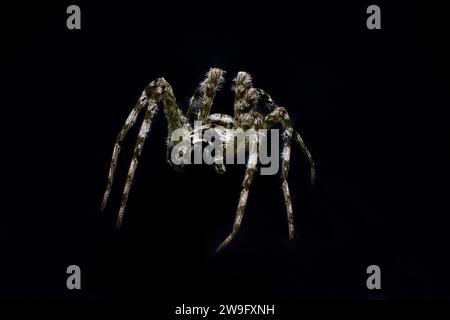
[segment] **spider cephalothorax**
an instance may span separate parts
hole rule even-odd
[[[253,88],[251,76],[245,72],[239,72],[235,78],[233,88],[235,92],[234,117],[224,114],[210,114],[211,109],[215,95],[224,81],[224,71],[217,68],[211,68],[207,74],[205,79],[195,91],[185,115],[178,106],[171,85],[163,78],[159,78],[153,81],[144,89],[139,100],[130,113],[117,137],[113,152],[108,178],[107,186],[102,203],[102,210],[105,208],[111,189],[122,143],[128,131],[135,123],[140,112],[145,109],[146,113],[140,129],[127,177],[117,221],[117,227],[121,226],[131,186],[145,140],[150,130],[152,119],[156,112],[159,104],[162,103],[168,124],[167,161],[176,167],[184,165],[173,161],[169,155],[179,141],[170,139],[175,130],[182,130],[183,134],[181,139],[185,141],[186,148],[181,150],[185,153],[192,150],[195,130],[190,122],[193,118],[202,122],[201,130],[212,129],[218,131],[222,136],[224,145],[228,144],[231,135],[226,133],[237,129],[248,130],[270,129],[275,125],[281,125],[283,131],[282,138],[281,174],[282,188],[286,206],[290,239],[294,239],[294,222],[292,204],[287,180],[289,171],[291,140],[294,139],[300,146],[310,165],[311,171],[311,182],[314,183],[315,172],[313,160],[299,133],[293,129],[291,120],[286,109],[277,105],[267,93],[260,89]],[[232,231],[216,250],[220,251],[227,246],[239,231],[244,213],[249,191],[253,178],[258,166],[258,152],[257,148],[251,148],[248,152],[245,175]],[[260,101],[269,109],[268,115],[264,115],[255,108]],[[221,173],[225,172],[225,165],[219,161],[214,163],[217,172]]]

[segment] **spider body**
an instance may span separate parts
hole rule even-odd
[[[140,129],[127,176],[117,220],[117,227],[121,226],[132,183],[145,140],[150,131],[151,123],[159,104],[163,104],[168,126],[167,157],[168,162],[176,168],[181,169],[184,164],[175,164],[170,156],[172,150],[180,141],[170,139],[175,130],[182,129],[180,139],[185,143],[183,147],[178,149],[180,156],[191,152],[194,148],[197,130],[213,129],[225,146],[225,152],[231,148],[240,148],[234,144],[230,145],[234,131],[238,129],[247,130],[269,129],[278,124],[282,127],[281,181],[287,213],[290,240],[294,238],[294,223],[293,212],[288,182],[291,143],[292,139],[299,144],[310,165],[311,175],[311,182],[314,183],[315,173],[314,162],[310,153],[298,132],[293,129],[290,117],[286,109],[277,105],[267,93],[262,90],[253,87],[251,76],[245,72],[239,72],[235,78],[233,88],[235,95],[233,117],[225,114],[210,114],[214,98],[224,81],[224,71],[217,68],[211,68],[192,96],[187,112],[184,114],[178,106],[171,85],[163,78],[159,78],[151,82],[143,91],[140,98],[127,118],[117,137],[113,151],[106,189],[102,203],[102,211],[107,203],[113,182],[122,143],[129,130],[136,122],[138,114],[146,110],[143,122]],[[234,224],[231,232],[223,242],[218,246],[217,252],[228,246],[240,229],[250,188],[255,173],[258,167],[258,151],[254,148],[248,151],[248,158],[246,162],[246,169]],[[215,168],[218,173],[225,173],[225,167],[223,163],[214,162]],[[268,114],[264,115],[256,109],[260,102],[268,108]],[[201,121],[202,126],[196,129],[190,122],[193,118],[197,121]]]

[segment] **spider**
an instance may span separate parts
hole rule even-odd
[[[110,165],[106,189],[100,209],[104,210],[108,200],[113,182],[122,143],[131,127],[136,123],[138,115],[145,109],[145,116],[139,132],[124,188],[116,226],[121,227],[131,187],[146,138],[150,131],[152,120],[161,101],[168,124],[168,138],[177,128],[183,128],[188,133],[184,139],[191,145],[194,131],[190,122],[192,119],[203,122],[202,130],[207,127],[223,132],[240,128],[245,129],[269,129],[276,125],[281,125],[283,132],[281,139],[282,143],[281,164],[281,182],[287,214],[289,237],[290,241],[294,239],[294,218],[290,193],[288,183],[288,174],[290,161],[291,139],[298,143],[310,166],[310,179],[313,186],[315,178],[315,168],[313,159],[301,136],[292,126],[292,122],[286,109],[277,105],[267,93],[252,86],[252,79],[249,73],[240,71],[234,79],[234,84],[232,88],[235,93],[234,108],[234,117],[224,114],[209,114],[216,94],[220,89],[224,81],[224,71],[218,68],[211,68],[192,96],[186,114],[178,107],[172,87],[163,77],[159,78],[151,82],[143,91],[138,101],[127,118],[116,139]],[[258,167],[258,151],[254,149],[249,151],[242,187],[236,213],[233,229],[216,250],[216,253],[226,248],[235,237],[240,229],[250,189],[254,175]],[[169,155],[174,146],[173,140],[168,139],[167,146],[167,161],[177,169],[184,165],[175,164],[170,160]],[[256,110],[259,101],[267,107],[269,112],[265,115]],[[225,173],[225,165],[214,163],[217,173]]]

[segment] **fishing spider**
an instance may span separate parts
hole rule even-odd
[[[282,143],[281,164],[282,170],[281,177],[282,187],[287,214],[289,239],[294,239],[294,221],[292,205],[288,184],[288,177],[291,143],[292,138],[299,144],[310,165],[311,184],[314,183],[315,172],[313,158],[298,132],[293,129],[291,120],[286,109],[277,105],[267,93],[260,89],[253,88],[250,74],[239,71],[234,81],[233,89],[235,93],[234,108],[234,117],[224,114],[210,114],[214,97],[224,81],[224,71],[217,68],[211,68],[191,98],[189,107],[185,115],[178,106],[171,85],[163,78],[159,78],[151,82],[144,90],[125,122],[117,137],[113,151],[106,188],[101,207],[103,211],[106,206],[111,189],[122,143],[129,130],[136,122],[138,114],[146,108],[146,113],[140,129],[126,180],[117,221],[117,228],[121,226],[132,183],[145,140],[150,130],[152,120],[158,108],[158,104],[162,102],[168,125],[168,137],[178,128],[184,128],[188,134],[184,138],[191,147],[193,131],[190,121],[192,117],[206,125],[201,128],[214,128],[221,132],[241,128],[245,130],[250,129],[270,129],[276,124],[281,125],[283,132],[281,139]],[[239,231],[242,221],[250,187],[259,162],[257,150],[249,150],[246,169],[234,224],[232,231],[218,247],[216,253],[227,247]],[[259,100],[271,111],[265,116],[256,110]],[[167,155],[169,155],[175,144],[168,138]],[[225,170],[224,164],[216,164],[216,171],[222,174]],[[181,165],[174,165],[168,156],[168,162],[176,167]]]

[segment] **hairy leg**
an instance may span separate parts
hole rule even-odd
[[[102,209],[105,206],[110,192],[120,150],[120,146],[124,137],[130,128],[136,121],[137,114],[145,107],[147,108],[144,120],[141,127],[135,147],[132,161],[131,161],[124,189],[117,222],[117,227],[121,226],[130,190],[139,159],[142,151],[145,140],[150,130],[153,117],[157,110],[158,103],[162,100],[164,107],[164,111],[168,122],[169,134],[175,129],[184,126],[188,126],[186,118],[178,107],[171,87],[164,78],[160,78],[151,82],[144,90],[138,103],[132,111],[120,133],[116,142],[109,172],[108,183],[102,205]]]
[[[197,112],[197,120],[201,120],[203,123],[207,123],[213,102],[216,93],[220,88],[224,81],[223,74],[224,76],[224,71],[218,68],[211,68],[207,73],[205,79],[201,82],[199,86],[195,91],[190,101],[189,107],[186,116],[189,120],[193,114]]]
[[[240,120],[245,111],[246,107],[246,97],[249,89],[252,88],[252,80],[251,75],[241,70],[233,80],[234,84],[233,89],[235,93],[234,110],[234,118],[237,122],[237,126],[241,126]]]
[[[211,109],[216,92],[219,90],[224,81],[223,74],[224,76],[224,71],[218,68],[211,68],[208,72],[205,80],[201,84],[201,91],[203,94],[201,107],[198,119],[204,122],[206,122],[210,114]]]
[[[283,126],[282,143],[283,144],[282,149],[281,157],[282,163],[282,170],[281,177],[282,187],[285,203],[287,214],[288,225],[289,233],[289,239],[293,241],[295,234],[294,221],[294,217],[291,197],[289,189],[288,180],[289,167],[290,163],[291,144],[292,136],[294,131],[292,127],[290,118],[285,108],[280,107],[276,107],[270,114],[266,116],[265,121],[266,126],[269,128],[275,124],[279,123]]]
[[[153,117],[156,112],[157,108],[157,104],[154,100],[150,102],[146,112],[145,117],[140,129],[132,158],[127,176],[122,198],[116,225],[119,229],[122,224],[124,214],[129,195],[130,190],[141,154],[143,149],[144,143],[149,132],[151,127],[151,122]]]
[[[142,110],[148,106],[148,99],[145,90],[144,90],[139,100],[136,104],[127,118],[116,139],[116,142],[114,146],[111,162],[108,175],[107,186],[104,194],[103,199],[101,206],[102,212],[106,206],[110,193],[114,179],[116,169],[119,155],[121,150],[121,146],[127,134],[130,129],[136,122],[138,115]]]
[[[290,160],[290,155],[291,143],[292,137],[299,144],[310,165],[310,174],[311,184],[314,185],[315,179],[315,168],[313,159],[309,151],[299,133],[292,128],[292,124],[289,116],[286,110],[281,107],[276,107],[265,119],[265,123],[266,127],[271,127],[276,123],[280,123],[284,130],[282,138],[283,143],[282,158],[282,187],[284,195],[288,218],[289,230],[289,235],[290,239],[294,239],[294,228],[292,204],[288,183],[288,176]]]
[[[265,124],[268,129],[270,127],[274,124],[278,122],[287,127],[287,126],[292,127],[292,125],[287,112],[284,108],[280,107],[275,107],[273,112],[267,115],[265,119]],[[310,177],[311,185],[314,186],[315,182],[315,165],[314,161],[310,152],[298,131],[293,130],[292,135],[293,139],[298,143],[310,166]]]
[[[258,161],[257,140],[256,142],[250,150],[249,157],[244,178],[241,192],[237,210],[235,220],[232,231],[227,237],[219,246],[216,250],[217,253],[227,247],[237,234],[239,232],[242,221],[244,214],[249,192],[254,175],[256,171]]]
[[[290,161],[291,142],[293,129],[288,127],[283,133],[282,138],[283,145],[282,154],[282,175],[281,173],[282,186],[287,214],[288,225],[289,233],[289,239],[293,241],[295,234],[294,221],[294,217],[291,198],[289,188],[288,181],[288,177]]]
[[[301,137],[301,136],[296,130],[294,133],[294,139],[299,145],[302,150],[303,153],[307,159],[309,163],[310,167],[310,182],[313,187],[315,184],[315,175],[316,177],[315,170],[315,164],[311,154],[309,150]]]
[[[194,92],[193,96],[190,98],[189,103],[189,107],[186,113],[186,118],[190,121],[192,116],[197,112],[200,110],[202,100],[201,87],[198,87]]]

